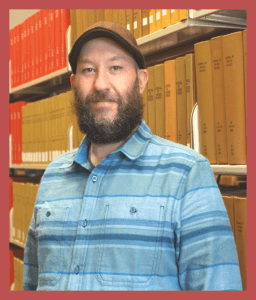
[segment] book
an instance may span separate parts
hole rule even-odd
[[[230,223],[234,236],[235,234],[235,225],[234,208],[234,197],[232,196],[222,196],[223,200],[224,203],[226,208]]]
[[[149,34],[149,10],[147,9],[143,9],[142,12],[142,36],[145,36]]]
[[[234,196],[234,201],[235,223],[235,238],[237,250],[239,264],[242,281],[243,290],[247,290],[247,235],[247,198],[240,197]]]
[[[31,80],[31,17],[30,17],[26,19],[27,25],[27,81],[30,82]]]
[[[54,10],[55,14],[55,22],[54,26],[55,32],[54,30],[55,38],[54,56],[55,66],[55,70],[59,70],[61,67],[61,49],[60,51],[61,43],[61,18],[60,9],[56,9]]]
[[[179,9],[179,21],[182,21],[188,19],[188,9]]]
[[[170,26],[171,24],[171,9],[162,9],[162,28],[165,28]]]
[[[162,29],[163,28],[162,25],[162,9],[156,9],[156,31],[158,31]]]
[[[213,91],[214,113],[215,124],[216,146],[216,158],[217,164],[227,164],[228,162],[227,142],[226,123],[226,117],[224,91],[223,63],[222,48],[222,36],[218,36],[210,40],[211,49],[212,65],[212,77]]]
[[[83,17],[84,19],[84,13],[82,9],[76,9],[76,36],[79,37],[84,31],[84,22]]]
[[[178,130],[178,143],[182,144],[186,146],[187,144],[187,109],[186,88],[186,69],[185,58],[183,57],[178,57],[176,60],[176,86],[177,108],[177,118],[178,124],[177,122]]]
[[[39,12],[41,11],[38,11],[35,15],[35,77],[36,79],[39,78],[39,46],[40,48],[39,41],[39,22]],[[22,61],[21,62],[21,83],[23,80],[23,68]],[[23,33],[22,33],[21,38],[21,42],[22,44],[23,36],[22,38]],[[21,59],[22,60],[22,56]]]
[[[119,25],[120,25],[125,28],[126,28],[126,10],[124,9],[119,9]]]
[[[176,85],[176,61],[174,60],[169,60],[164,62],[165,80],[165,137],[166,139],[177,143],[178,141],[178,131],[177,108]]]
[[[47,51],[44,46],[44,35],[45,33],[43,23],[44,14],[44,10],[40,9],[42,10],[39,10],[38,29],[39,39],[39,77],[41,77],[45,75],[44,66],[44,62],[43,57],[44,59],[44,51]],[[48,62],[49,64],[48,71],[51,72],[50,65],[50,57],[48,53]],[[50,39],[50,35],[52,35],[52,34],[51,30],[50,33],[48,32],[49,39]],[[48,29],[49,27],[49,20],[48,22]],[[49,51],[51,50],[49,47]],[[49,19],[49,16],[48,17]]]
[[[142,96],[143,106],[144,104],[143,111],[143,119],[146,123],[147,125],[148,123],[148,98],[147,100],[148,92],[148,83],[147,83],[144,89]]]
[[[246,119],[247,117],[247,29],[243,31],[243,50],[244,66],[244,76],[245,92],[245,107]]]
[[[96,9],[88,9],[88,27],[89,27],[94,24],[95,24],[97,19],[96,18]],[[72,30],[72,25],[71,28]]]
[[[31,49],[31,80],[34,80],[35,78],[35,15],[32,15],[31,18]]]
[[[142,22],[141,9],[134,9],[133,12],[133,33],[135,38],[137,39],[142,37]]]
[[[202,153],[209,161],[212,164],[216,164],[217,160],[216,155],[215,126],[214,115],[213,92],[212,77],[211,51],[210,44],[210,40],[194,44],[195,56],[196,75],[197,89],[197,98],[198,106],[200,117]]]
[[[105,21],[108,22],[113,22],[113,9],[105,9]]]
[[[150,34],[156,31],[156,14],[155,9],[149,9],[149,32]]]
[[[71,29],[71,47],[73,46],[75,41],[76,41],[77,37],[77,24],[76,17],[77,19],[76,13],[76,9],[70,9],[70,13]],[[88,9],[89,14],[88,12],[88,17],[89,25],[91,20],[92,15],[90,11],[92,10],[89,10]],[[94,15],[93,13],[93,23],[94,21]],[[93,11],[94,14],[94,12],[94,10],[91,11]]]
[[[186,56],[185,54],[186,74],[186,89],[187,109],[187,146],[191,148],[191,117],[192,111],[196,102],[196,92],[195,71],[195,63],[194,54],[187,54]]]
[[[226,115],[227,136],[228,154],[228,164],[247,164],[246,153],[246,118],[245,114],[244,73],[243,50],[242,30],[234,33],[229,34],[222,37],[222,41],[223,57],[224,83]]]
[[[68,9],[61,9],[61,68],[67,67],[66,48],[66,43],[67,31],[70,25],[70,10]]]
[[[105,20],[105,10],[103,9],[96,9],[96,22],[106,21]]]
[[[43,56],[44,64],[43,62],[44,69],[44,73],[45,75],[49,74],[49,53],[47,50],[49,46],[49,35],[48,24],[49,20],[48,15],[48,11],[49,10],[45,9],[43,11],[43,30],[44,34],[43,41],[44,45],[43,45],[45,50],[44,53],[44,58]]]
[[[119,24],[119,9],[113,9],[113,23],[118,24]]]
[[[133,14],[133,10],[131,9],[126,9],[126,26],[127,30],[129,30],[132,34],[134,33],[133,24],[133,19],[134,21]]]
[[[156,134],[160,137],[165,138],[165,89],[164,68],[164,64],[154,65],[155,81],[155,102],[156,125]]]
[[[180,19],[179,14],[179,10],[177,9],[171,9],[171,25],[177,24],[178,23]]]
[[[156,109],[155,90],[155,72],[154,66],[152,66],[147,68],[148,72],[148,98],[147,96],[148,104],[148,126],[153,134],[156,134]]]

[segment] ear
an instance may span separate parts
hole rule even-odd
[[[148,73],[147,69],[138,69],[137,72],[138,76],[139,84],[140,93],[142,94],[145,88],[148,81]]]
[[[71,86],[75,85],[74,84],[75,78],[75,74],[71,74],[70,79]]]

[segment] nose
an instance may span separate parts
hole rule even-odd
[[[95,78],[94,85],[95,90],[100,91],[108,90],[109,88],[109,79],[106,69],[102,67],[101,67],[97,70]]]

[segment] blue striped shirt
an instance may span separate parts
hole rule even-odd
[[[153,135],[144,120],[135,133],[117,150],[111,153],[92,170],[87,157],[89,142],[85,137],[79,147],[54,160],[47,168],[42,178],[38,192],[33,216],[25,245],[23,286],[25,290],[194,290],[241,290],[242,286],[234,238],[222,198],[208,160],[191,149]]]

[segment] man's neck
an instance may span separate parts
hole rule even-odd
[[[139,125],[138,125],[128,137],[127,139],[116,143],[110,144],[97,144],[91,143],[90,145],[90,149],[89,154],[90,152],[90,158],[92,163],[95,167],[107,156],[118,149],[131,137],[134,132],[138,129]]]

